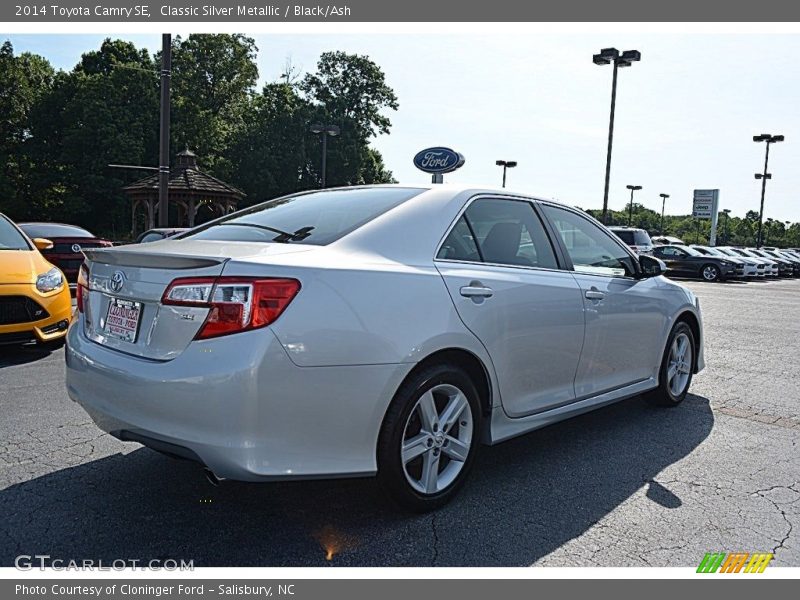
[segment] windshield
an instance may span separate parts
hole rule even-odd
[[[31,248],[24,236],[16,229],[13,224],[0,214],[0,250],[30,250]]]
[[[95,237],[91,233],[84,229],[76,226],[62,224],[40,223],[27,223],[20,224],[20,228],[31,238],[42,238],[49,239],[62,237],[75,238],[91,238]]]
[[[200,227],[178,238],[229,241],[264,242],[298,242],[315,245],[325,245],[335,241],[384,213],[424,191],[418,188],[377,188],[355,188],[315,192],[280,198],[263,203]]]
[[[682,246],[681,249],[685,250],[689,255],[694,256],[703,256],[703,254],[696,249],[688,246]]]

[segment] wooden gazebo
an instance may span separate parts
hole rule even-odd
[[[200,208],[208,209],[213,217],[222,216],[236,210],[238,202],[246,196],[242,191],[198,169],[196,154],[187,148],[176,156],[176,166],[171,169],[168,190],[169,205],[176,207],[178,215],[176,226],[183,227],[193,227]],[[137,235],[137,216],[143,209],[145,213],[145,230],[154,228],[158,211],[159,182],[157,174],[136,181],[122,189],[132,200],[132,235]]]

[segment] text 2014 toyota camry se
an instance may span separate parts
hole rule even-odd
[[[693,375],[704,367],[702,324],[698,301],[689,290],[663,277],[664,263],[650,256],[636,256],[607,229],[581,211],[554,202],[498,191],[445,186],[407,187],[393,185],[313,191],[276,199],[207,223],[177,237],[149,244],[87,250],[77,293],[78,316],[68,334],[67,388],[101,428],[122,440],[135,441],[165,453],[196,460],[217,477],[248,481],[377,475],[390,495],[406,507],[425,511],[449,501],[464,482],[481,443],[492,444],[618,400],[644,393],[661,405],[676,406],[686,397]]]

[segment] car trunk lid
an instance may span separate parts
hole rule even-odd
[[[199,332],[210,310],[205,307],[164,305],[161,301],[164,293],[172,281],[179,278],[193,278],[220,277],[228,260],[303,251],[303,247],[280,244],[263,245],[211,242],[166,241],[142,245],[85,251],[88,271],[88,289],[83,290],[84,332],[89,339],[108,348],[143,358],[155,360],[170,360],[182,353]]]

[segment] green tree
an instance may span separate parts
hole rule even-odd
[[[393,89],[386,84],[384,72],[369,57],[337,51],[323,53],[317,64],[317,71],[306,75],[298,86],[315,109],[311,118],[316,121],[340,126],[342,133],[328,144],[328,168],[327,181],[329,185],[350,185],[392,182],[392,174],[384,168],[382,157],[376,150],[369,148],[369,141],[379,134],[389,134],[391,122],[385,111],[398,109],[398,101]],[[311,163],[315,171],[319,172],[321,160],[314,157],[315,151],[319,157],[321,150],[311,149]]]
[[[176,38],[173,43],[172,80],[173,99],[172,104],[172,154],[189,147],[197,153],[202,166],[220,178],[227,179],[232,171],[228,149],[250,124],[246,120],[255,91],[258,72],[255,60],[257,48],[253,39],[240,34],[192,34],[187,39]]]
[[[132,179],[131,173],[109,168],[108,164],[157,165],[158,107],[158,78],[154,62],[146,50],[138,50],[129,42],[106,39],[98,50],[84,54],[79,64],[69,74],[61,74],[56,78],[52,91],[31,118],[33,135],[31,151],[36,160],[36,180],[33,187],[37,209],[49,219],[60,219],[78,223],[107,235],[120,236],[130,229],[130,207],[120,188]]]
[[[31,209],[29,191],[30,173],[33,166],[27,149],[31,138],[30,117],[36,106],[50,92],[55,73],[50,64],[42,57],[28,53],[15,56],[11,42],[4,42],[0,49],[0,208],[16,219],[26,218],[35,212]]]

